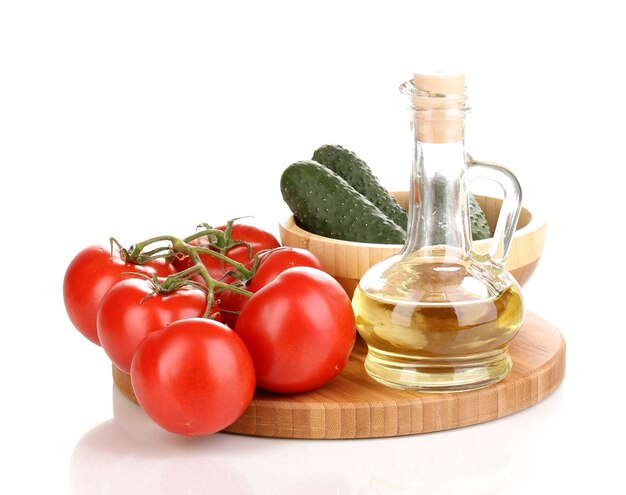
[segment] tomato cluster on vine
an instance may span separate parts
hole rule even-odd
[[[325,272],[317,257],[305,249],[282,246],[272,234],[260,228],[232,220],[216,228],[203,224],[196,233],[182,239],[171,236],[158,236],[125,248],[112,238],[109,248],[99,245],[87,247],[75,256],[67,268],[63,284],[64,303],[71,322],[87,339],[101,346],[116,367],[129,374],[137,400],[149,417],[166,430],[183,435],[206,435],[222,430],[240,417],[252,400],[256,387],[279,393],[301,393],[320,387],[336,376],[345,368],[355,340],[354,316],[349,298],[337,281]]]

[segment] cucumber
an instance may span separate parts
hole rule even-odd
[[[297,223],[307,231],[331,238],[351,241],[384,244],[403,244],[406,235],[405,230],[393,222],[370,201],[356,190],[341,177],[323,165],[313,160],[305,160],[294,163],[286,168],[281,176],[280,185],[283,198],[293,213]]]
[[[320,147],[314,152],[312,159],[324,165],[343,178],[359,192],[367,198],[395,223],[406,230],[408,221],[406,212],[381,184],[373,174],[369,166],[353,152],[346,149],[339,145],[326,144]],[[469,192],[469,210],[472,240],[488,239],[492,236],[487,220],[479,204],[473,195]]]
[[[359,192],[372,202],[378,209],[395,223],[405,229],[408,222],[406,212],[381,184],[368,165],[353,152],[346,149],[339,145],[326,144],[320,147],[313,153],[312,159],[324,165],[343,178]]]
[[[473,194],[469,193],[469,213],[470,219],[472,240],[479,240],[491,238],[492,234],[485,215],[482,209]]]

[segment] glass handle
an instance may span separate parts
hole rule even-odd
[[[499,184],[504,193],[504,197],[495,229],[492,243],[487,254],[489,260],[499,267],[503,267],[509,252],[514,232],[517,225],[522,205],[522,193],[520,185],[515,175],[503,166],[486,162],[478,162],[469,157],[468,170],[468,183],[478,179],[490,180]]]

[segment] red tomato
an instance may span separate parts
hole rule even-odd
[[[266,390],[291,393],[308,391],[321,386],[336,376],[344,369],[355,341],[355,319],[349,298],[339,283],[325,272],[310,267],[295,267],[285,271],[252,296],[241,311],[235,328],[248,348],[254,362],[258,385]]]
[[[202,316],[206,308],[207,296],[202,290],[187,286],[167,294],[150,294],[155,290],[151,281],[144,279],[133,278],[120,281],[109,290],[102,299],[97,316],[97,330],[101,345],[115,366],[129,374],[132,358],[139,343],[150,333],[160,329],[178,320]],[[219,309],[215,305],[216,319],[220,320]]]
[[[254,276],[247,286],[248,290],[255,292],[275,279],[279,274],[288,269],[298,266],[306,266],[320,270],[323,270],[322,264],[314,254],[305,249],[285,246],[274,249],[259,256],[259,264],[256,272]]]
[[[110,288],[123,278],[122,272],[130,272],[150,273],[160,276],[166,276],[176,272],[175,268],[168,262],[162,259],[142,265],[133,264],[122,261],[117,253],[111,254],[110,249],[100,245],[94,245],[84,249],[71,261],[66,271],[63,284],[63,294],[65,306],[69,317],[74,326],[88,339],[99,345],[96,324],[97,311],[102,298]]]
[[[289,247],[279,247],[259,255],[259,263],[255,275],[247,284],[245,288],[251,292],[256,292],[276,278],[279,274],[288,269],[297,266],[307,266],[322,270],[323,268],[318,258],[312,253],[306,249]],[[218,294],[220,308],[224,310],[223,315],[224,322],[234,328],[239,313],[249,298],[244,295],[225,289]],[[225,282],[232,283],[237,279],[228,276]],[[253,261],[247,263],[248,268],[252,267]]]
[[[171,432],[189,436],[212,434],[228,426],[241,416],[250,403],[255,389],[255,377],[254,368],[249,352],[237,334],[222,323],[207,319],[188,319],[176,321],[164,329],[149,334],[140,344],[133,359],[130,374],[137,400],[149,417],[163,428]]]
[[[251,251],[248,250],[248,246],[244,244],[237,245],[229,249],[225,252],[226,256],[245,265],[260,251],[277,248],[281,245],[276,238],[270,233],[254,226],[243,224],[234,224],[232,228],[231,235],[232,239],[236,241],[244,241],[250,244]],[[231,265],[223,262],[217,258],[205,253],[199,253],[200,259],[213,279],[219,280],[229,271],[233,269]],[[174,259],[173,263],[179,271],[189,268],[194,264],[189,256],[177,255]],[[208,240],[206,236],[191,241],[190,244],[197,246],[208,246]],[[215,228],[221,230],[225,230],[227,226],[219,226]],[[199,281],[202,279],[195,278]]]

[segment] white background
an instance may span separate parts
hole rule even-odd
[[[2,337],[0,341],[2,492],[95,494],[214,493],[241,494],[535,493],[616,490],[623,485],[621,445],[626,438],[623,419],[624,291],[623,213],[624,65],[625,29],[614,2],[482,2],[224,2],[50,1],[1,2],[0,6],[0,220]],[[218,223],[235,216],[254,214],[259,224],[277,233],[277,221],[287,213],[278,188],[279,175],[290,162],[308,158],[321,143],[340,143],[361,155],[390,189],[406,188],[409,170],[405,102],[396,89],[418,67],[465,69],[474,111],[468,123],[467,146],[476,158],[507,164],[520,178],[528,205],[549,218],[549,233],[542,262],[525,289],[527,307],[558,326],[568,343],[568,368],[564,383],[551,397],[527,411],[490,423],[448,432],[392,439],[349,441],[285,441],[220,434],[195,442],[165,434],[112,388],[109,364],[102,350],[76,333],[66,316],[61,295],[62,278],[68,262],[83,247],[115,236],[125,245],[159,234],[187,234],[200,222]]]

